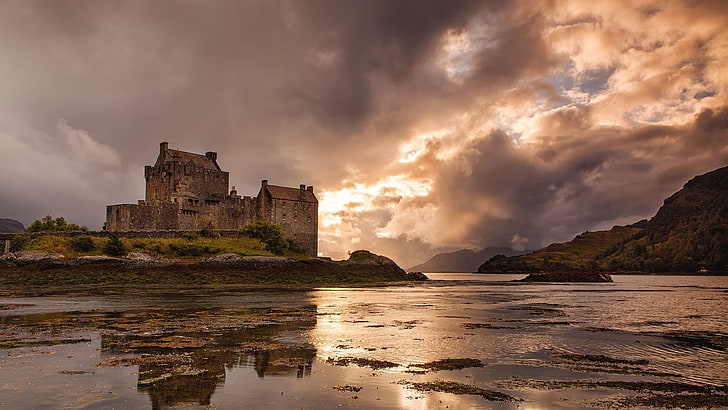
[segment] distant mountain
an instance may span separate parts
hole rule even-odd
[[[12,219],[0,218],[0,233],[19,233],[24,232],[25,228],[23,224],[20,222]]]
[[[569,242],[550,245],[531,254],[517,257],[495,256],[478,267],[479,272],[578,270],[657,272],[697,272],[701,270],[728,272],[728,167],[723,167],[692,179],[679,191],[666,199],[656,215],[648,221],[642,221],[626,227],[615,227],[608,231],[585,232]]]
[[[408,271],[432,272],[475,272],[479,265],[485,260],[495,255],[500,254],[511,256],[521,254],[522,252],[515,251],[509,248],[493,247],[489,247],[477,252],[471,249],[464,249],[453,252],[437,254],[424,263],[409,268]]]

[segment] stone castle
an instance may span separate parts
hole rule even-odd
[[[301,246],[307,255],[316,256],[318,247],[318,201],[311,186],[302,185],[298,188],[270,185],[264,179],[257,197],[239,196],[234,186],[228,193],[229,173],[221,169],[217,162],[217,153],[208,151],[204,155],[169,149],[167,142],[161,142],[159,155],[154,166],[145,166],[146,191],[144,200],[139,200],[137,204],[107,205],[106,216],[106,230],[124,232],[135,231],[195,231],[204,229],[219,230],[236,230],[248,224],[258,221],[265,221],[280,226],[285,236]]]

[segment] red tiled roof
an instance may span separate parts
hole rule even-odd
[[[271,197],[277,199],[293,200],[298,201],[302,200],[306,202],[317,202],[317,199],[313,193],[313,192],[306,190],[301,190],[300,188],[280,187],[282,186],[267,185],[266,188]]]

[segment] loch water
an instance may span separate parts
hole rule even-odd
[[[721,404],[728,379],[728,276],[614,276],[614,283],[584,284],[540,284],[512,282],[522,276],[430,273],[430,282],[381,287],[290,290],[233,288],[140,289],[127,293],[0,298],[0,409],[113,408],[224,408],[311,409],[344,407],[389,409],[472,408],[526,409],[628,407],[646,403],[629,398],[665,399],[667,393],[690,397],[703,389]],[[470,386],[511,396],[512,400],[496,400],[461,389],[447,390],[454,386]],[[686,392],[659,390],[670,383],[698,389]],[[632,387],[644,382],[655,388],[649,391]],[[461,366],[448,367],[444,359],[472,359],[450,361]]]

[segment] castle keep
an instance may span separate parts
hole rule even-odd
[[[106,230],[119,232],[138,231],[193,231],[205,229],[220,230],[236,230],[248,224],[258,221],[265,221],[280,226],[285,236],[293,240],[305,250],[307,255],[317,256],[318,224],[318,202],[311,186],[301,185],[297,188],[270,185],[264,179],[257,197],[239,196],[234,188],[228,192],[229,173],[221,169],[217,162],[217,154],[209,151],[204,155],[169,149],[167,142],[161,142],[158,158],[153,166],[145,166],[146,191],[144,200],[139,200],[137,204],[107,205],[106,216]]]

